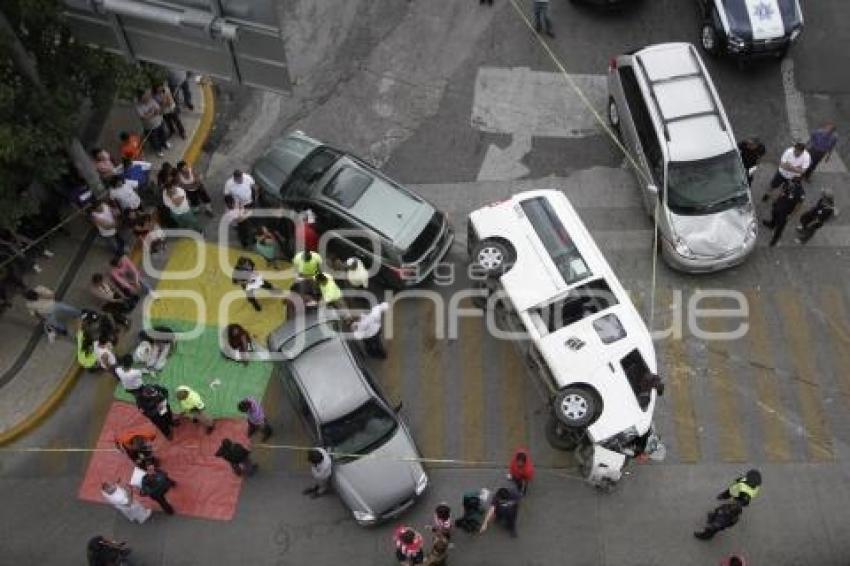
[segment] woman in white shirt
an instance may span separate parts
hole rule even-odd
[[[170,181],[165,187],[162,194],[163,202],[170,212],[172,218],[178,227],[191,229],[199,232],[203,232],[195,215],[192,211],[188,198],[184,190],[174,183]]]
[[[116,255],[123,255],[125,248],[125,243],[119,232],[119,225],[118,216],[106,201],[98,201],[94,206],[90,214],[90,218],[97,228],[100,236],[106,240],[112,248]]]
[[[190,165],[184,161],[179,161],[176,166],[178,183],[186,192],[192,208],[196,213],[201,208],[208,216],[213,217],[211,199],[199,177]]]

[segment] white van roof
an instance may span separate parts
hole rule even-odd
[[[688,161],[708,158],[733,150],[735,143],[718,95],[704,66],[694,46],[688,43],[665,43],[648,47],[636,52],[634,56],[650,91],[652,100],[647,101],[650,111],[657,115],[662,124],[662,133],[671,161]]]

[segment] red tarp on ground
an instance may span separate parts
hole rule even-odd
[[[241,478],[235,475],[227,462],[214,456],[223,438],[227,437],[250,448],[244,420],[228,419],[217,420],[214,433],[207,435],[203,426],[186,421],[174,429],[173,440],[169,442],[133,405],[115,400],[111,406],[97,444],[97,449],[114,448],[115,435],[127,429],[149,426],[158,433],[154,445],[154,454],[160,461],[160,465],[178,485],[172,488],[166,496],[177,514],[219,520],[230,520],[234,515],[241,486]],[[126,455],[116,451],[98,451],[93,454],[77,496],[84,500],[104,504],[100,491],[102,481],[115,481],[118,477],[126,484],[130,479],[134,467]],[[158,504],[146,498],[141,498],[145,505],[156,511],[161,511]]]

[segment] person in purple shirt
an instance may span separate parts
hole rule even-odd
[[[248,425],[248,437],[252,436],[256,431],[262,429],[262,441],[266,441],[272,434],[272,429],[265,415],[261,404],[253,397],[247,397],[238,402],[237,409],[242,413],[246,414],[246,418]]]
[[[829,161],[829,160],[838,140],[835,124],[825,124],[824,126],[812,132],[810,138],[808,145],[808,151],[811,157],[811,163],[809,167],[803,175],[804,180],[809,181],[811,176],[818,164],[822,161]]]

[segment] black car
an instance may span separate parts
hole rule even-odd
[[[697,0],[701,19],[700,42],[703,49],[710,55],[725,54],[743,57],[770,55],[783,56],[801,33],[803,26],[803,16],[798,0]]]
[[[332,148],[297,131],[276,141],[252,168],[253,177],[261,190],[261,204],[271,207],[282,205],[295,210],[313,210],[320,234],[332,233],[328,245],[331,252],[341,258],[358,257],[388,285],[398,288],[413,286],[429,277],[451,247],[454,236],[445,215],[419,196],[386,177],[378,170],[354,156]]]

